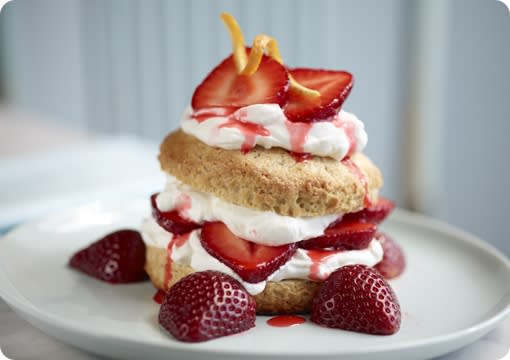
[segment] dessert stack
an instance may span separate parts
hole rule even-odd
[[[363,124],[355,115],[343,110],[342,106],[353,86],[353,76],[347,71],[287,67],[282,60],[276,40],[263,34],[257,36],[250,47],[246,47],[242,33],[235,19],[228,14],[221,14],[232,39],[232,53],[211,71],[194,92],[190,106],[183,112],[180,129],[168,135],[161,144],[159,159],[167,178],[165,189],[151,197],[152,214],[143,222],[142,233],[146,248],[145,269],[154,285],[167,293],[160,312],[160,323],[177,338],[186,341],[199,341],[243,331],[253,326],[255,314],[278,314],[311,313],[311,320],[321,325],[368,333],[389,334],[396,332],[401,324],[398,300],[385,279],[397,276],[402,272],[405,263],[401,250],[390,237],[378,231],[378,226],[393,209],[394,203],[378,195],[383,182],[380,171],[362,151],[368,141]],[[368,314],[374,309],[384,315],[370,316],[358,311],[366,305]],[[189,307],[189,314],[181,313]]]

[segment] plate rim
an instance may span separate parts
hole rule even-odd
[[[206,348],[173,340],[165,344],[147,339],[142,340],[127,338],[96,329],[94,332],[79,326],[80,322],[62,318],[49,314],[38,308],[20,294],[16,295],[16,287],[7,276],[0,262],[0,284],[5,283],[13,289],[15,294],[7,292],[4,287],[0,286],[0,297],[23,318],[34,318],[46,324],[64,331],[70,331],[101,341],[112,341],[145,346],[155,346],[161,349],[173,349],[192,352],[197,354],[204,353],[210,353],[230,355],[236,353],[235,350],[226,349]],[[470,336],[483,335],[491,330],[506,317],[510,314],[510,299],[499,311],[482,321],[456,331],[423,339],[387,343],[358,351],[335,351],[307,352],[300,349],[299,353],[286,351],[277,355],[282,356],[294,356],[299,355],[306,356],[315,355],[323,356],[340,355],[344,356],[377,353],[388,353],[405,350],[418,349],[433,345],[446,344]],[[500,251],[477,236],[440,220],[421,214],[400,208],[396,208],[389,220],[395,223],[419,227],[438,232],[449,237],[454,238],[456,242],[465,243],[497,259],[506,269],[510,275],[510,260]],[[66,210],[51,213],[37,219],[31,220],[14,227],[0,237],[0,250],[4,240],[29,227],[52,218],[60,216],[71,210],[86,206],[91,203],[86,203],[79,206],[73,206]],[[266,355],[275,353],[260,348],[255,351],[244,352],[244,355]],[[129,202],[140,201],[137,197],[124,200]],[[102,205],[109,205],[108,199],[100,200]]]

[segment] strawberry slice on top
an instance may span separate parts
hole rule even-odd
[[[289,91],[287,103],[284,108],[285,115],[291,122],[307,122],[325,120],[337,114],[340,108],[352,89],[353,83],[353,76],[349,72],[318,69],[303,68],[289,69],[289,74],[300,84],[310,89],[319,91],[321,95],[319,101],[308,99],[291,89]]]
[[[283,106],[286,100],[289,83],[289,78],[288,73],[285,67],[267,55],[263,55],[258,69],[253,75],[239,75],[235,65],[234,58],[231,54],[215,68],[210,73],[196,89],[192,98],[192,106],[194,110],[216,107],[234,107],[238,108],[254,104],[260,104],[275,103]]]
[[[257,283],[267,279],[267,277],[277,270],[293,256],[297,248],[295,244],[290,244],[273,247],[254,243],[241,238],[232,233],[223,222],[207,222],[203,224],[201,235],[201,243],[205,250],[217,259],[229,267],[245,281],[251,283]]]

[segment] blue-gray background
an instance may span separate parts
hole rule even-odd
[[[220,11],[229,11],[236,17],[249,41],[259,32],[277,37],[286,65],[348,69],[355,77],[355,87],[344,107],[365,122],[370,142],[365,152],[382,168],[385,178],[383,194],[396,200],[399,205],[429,214],[481,236],[509,254],[510,194],[510,144],[510,15],[504,5],[496,0],[412,1],[399,0],[377,1],[308,1],[286,0],[273,1],[53,0],[36,1],[14,0],[6,5],[0,15],[0,81],[4,103],[50,117],[61,126],[98,133],[131,133],[155,140],[161,139],[166,132],[177,127],[180,114],[189,101],[194,88],[214,65],[230,52],[229,38],[219,18]]]

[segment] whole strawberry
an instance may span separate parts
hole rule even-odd
[[[384,252],[383,259],[377,264],[373,267],[386,279],[391,279],[399,276],[404,270],[406,266],[406,262],[404,253],[401,247],[390,237],[384,233],[380,232],[375,235],[376,239],[381,243]]]
[[[323,326],[371,334],[391,335],[399,330],[401,320],[400,305],[391,287],[378,272],[364,265],[349,265],[341,268],[332,273],[322,286],[312,302],[311,321]]]
[[[142,281],[148,279],[144,270],[145,256],[145,245],[139,232],[132,230],[120,230],[109,234],[87,247],[74,254],[69,263],[70,266],[100,280],[111,283],[126,283]]]
[[[194,272],[183,278],[170,288],[161,306],[159,314],[159,323],[178,340],[189,342],[200,342],[245,331],[255,326],[256,312],[256,305],[254,300],[237,280],[225,274],[215,271]]]

